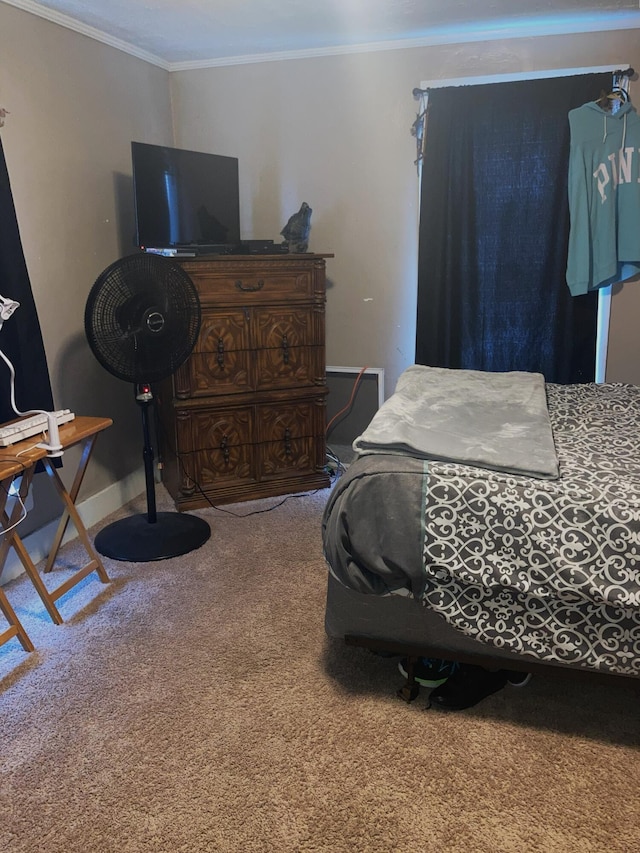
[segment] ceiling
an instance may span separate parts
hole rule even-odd
[[[640,28],[640,3],[636,0],[606,2],[595,0],[401,0],[36,0],[0,0],[109,44],[171,70],[296,57],[502,38]]]

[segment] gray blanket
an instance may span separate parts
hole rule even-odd
[[[547,405],[544,377],[537,373],[515,372],[496,373],[470,370],[437,368],[413,365],[401,373],[394,393],[381,407],[366,430],[352,444],[357,453],[403,454],[425,459],[453,462],[500,471],[547,479],[557,479],[559,471]]]

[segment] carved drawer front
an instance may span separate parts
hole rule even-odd
[[[324,384],[324,371],[323,350],[319,347],[292,347],[287,350],[286,358],[281,349],[264,350],[256,352],[257,364],[257,390],[264,390],[317,385]]]
[[[194,454],[194,463],[199,477],[198,484],[205,492],[208,488],[246,483],[255,481],[255,464],[253,447],[246,445],[241,445],[232,449],[230,461],[224,461],[218,452],[211,450],[202,450]]]
[[[321,343],[322,339],[318,333],[318,312],[310,307],[291,308],[277,307],[272,308],[264,307],[255,310],[254,326],[258,351],[257,380],[257,390],[307,385],[320,384],[324,381],[323,353],[320,348],[312,345]]]
[[[311,270],[291,268],[290,264],[278,269],[276,265],[268,264],[257,265],[250,262],[237,262],[228,264],[234,269],[225,269],[224,263],[218,262],[211,264],[205,262],[195,264],[187,262],[182,264],[197,288],[202,305],[233,301],[237,304],[281,301],[285,299],[304,299],[313,297],[313,276]]]
[[[248,350],[251,346],[250,321],[250,313],[248,309],[204,309],[202,313],[202,318],[200,330],[194,352],[210,353],[240,350]]]
[[[310,437],[290,439],[288,443],[278,442],[269,443],[259,446],[259,476],[261,480],[272,479],[299,474],[310,474],[314,472],[314,440]]]
[[[217,393],[235,393],[251,390],[253,384],[251,368],[251,316],[248,309],[208,310],[204,309],[203,313],[200,333],[191,357],[176,381],[178,397],[197,396],[210,396],[213,388]]]
[[[292,472],[312,471],[314,467],[314,456],[313,449],[317,418],[321,407],[312,401],[305,401],[295,404],[269,405],[258,406],[256,414],[260,447],[260,476],[265,478],[288,474]]]
[[[314,320],[314,310],[310,307],[293,308],[278,306],[272,308],[264,307],[255,309],[256,346],[260,349],[285,349],[292,347],[320,343],[315,333]]]
[[[247,406],[235,409],[221,410],[208,409],[199,411],[183,412],[184,417],[178,419],[178,434],[180,446],[186,451],[184,457],[185,468],[189,479],[194,480],[203,488],[216,482],[233,480],[244,481],[254,479],[253,448],[253,407]]]

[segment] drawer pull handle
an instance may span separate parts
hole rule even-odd
[[[228,446],[228,439],[227,435],[224,435],[220,444],[220,448],[223,454],[225,465],[228,465],[229,461],[230,454]]]
[[[285,428],[284,439],[285,455],[289,458],[292,454],[291,437],[291,433],[289,428]]]
[[[245,285],[241,279],[235,281],[235,286],[237,290],[244,292],[253,292],[261,290],[264,286],[265,282],[260,278],[255,285]]]
[[[284,334],[282,339],[283,359],[285,365],[289,365],[289,345],[286,333]]]
[[[217,362],[220,368],[224,368],[224,344],[223,339],[219,336],[217,347]]]

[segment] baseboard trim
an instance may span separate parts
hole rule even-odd
[[[77,509],[83,523],[87,529],[100,521],[145,491],[145,480],[144,469],[142,468],[79,503]],[[22,541],[35,565],[48,556],[58,525],[60,516],[55,520],[29,534]],[[14,549],[10,549],[0,583],[5,584],[22,574],[25,570]],[[73,524],[69,524],[62,543],[70,542],[78,536]]]

